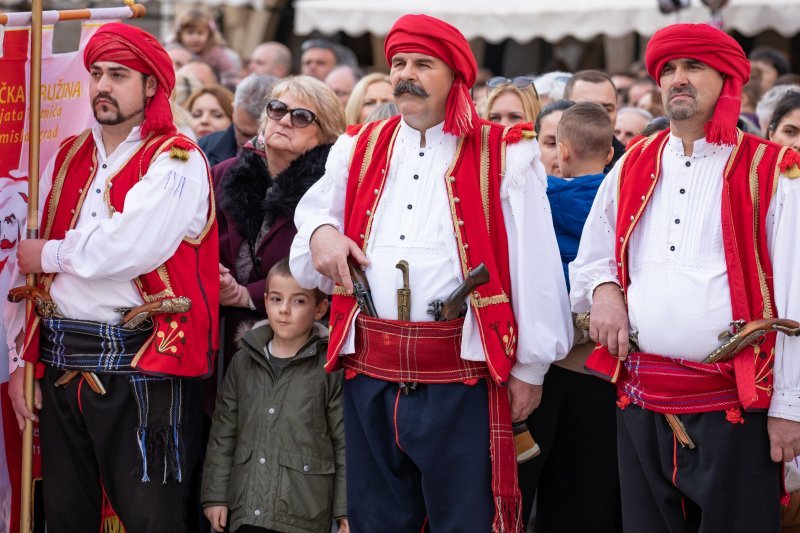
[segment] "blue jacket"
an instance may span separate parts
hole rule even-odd
[[[600,174],[582,176],[569,180],[548,176],[547,196],[550,203],[553,222],[568,289],[569,287],[568,264],[575,259],[584,225],[588,216],[598,189],[605,176]]]

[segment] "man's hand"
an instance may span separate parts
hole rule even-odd
[[[508,392],[510,401],[512,422],[524,421],[540,404],[542,396],[542,385],[535,385],[529,384],[511,375],[508,382]]]
[[[31,274],[42,273],[42,260],[41,262],[42,251],[47,240],[41,239],[30,239],[19,241],[17,246],[17,263],[20,273],[25,274]]]
[[[38,422],[38,418],[35,413],[30,411],[27,407],[24,396],[24,375],[25,371],[24,367],[18,367],[10,376],[8,393],[13,407],[20,431],[23,431],[25,427],[25,420],[28,419],[34,422]],[[35,389],[34,400],[35,410],[40,410],[42,405],[41,389],[38,380],[35,380],[34,391]]]
[[[594,291],[590,319],[590,336],[593,341],[608,347],[609,351],[623,361],[627,358],[629,347],[629,326],[628,315],[622,292],[619,286],[613,283],[605,283],[598,286]]]
[[[770,453],[771,459],[775,462],[784,462],[793,460],[796,456],[800,455],[800,422],[769,416],[767,428],[770,441]]]
[[[250,304],[250,294],[246,287],[240,285],[230,273],[228,269],[220,264],[220,305],[235,307],[249,308]]]
[[[350,533],[348,519],[346,518],[341,518],[339,519],[338,520],[338,528],[337,533]]]
[[[341,233],[331,225],[322,225],[313,232],[309,242],[312,255],[312,264],[319,273],[342,285],[349,294],[353,294],[353,283],[348,268],[347,259],[351,254],[357,263],[365,266],[369,264],[367,257],[355,242]]]
[[[211,524],[212,528],[217,532],[222,533],[227,523],[227,518],[228,510],[226,506],[210,506],[204,508],[204,514]]]

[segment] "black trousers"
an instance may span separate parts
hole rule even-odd
[[[616,390],[614,386],[596,377],[576,372],[552,365],[545,376],[542,403],[527,419],[528,427],[541,449],[540,455],[518,467],[520,489],[523,497],[523,517],[530,517],[534,501],[538,495],[535,523],[536,533],[614,533],[622,530],[616,438]]]
[[[103,488],[128,533],[187,532],[189,483],[197,461],[200,430],[199,422],[201,382],[185,381],[182,425],[185,457],[182,484],[173,480],[163,483],[151,472],[152,482],[142,483],[138,471],[141,459],[136,437],[138,419],[137,407],[128,377],[115,375],[98,376],[108,392],[103,397],[92,391],[80,377],[74,379],[65,387],[55,387],[54,383],[63,373],[59,370],[47,366],[41,383],[43,404],[39,422],[42,457],[44,503],[48,532],[53,533],[100,532]]]
[[[744,413],[744,424],[733,424],[726,420],[725,412],[716,412],[679,415],[696,445],[694,451],[680,446],[662,415],[631,405],[617,414],[624,529],[628,533],[682,533],[686,532],[715,533],[777,533],[780,529],[780,495],[782,464],[771,462],[770,455],[766,413]]]
[[[343,392],[346,447],[348,521],[352,533],[418,533],[426,528],[433,533],[489,533],[494,516],[494,506],[491,489],[491,464],[489,448],[488,393],[486,382],[482,380],[474,386],[462,384],[421,384],[407,395],[400,392],[398,384],[359,375],[345,381]]]

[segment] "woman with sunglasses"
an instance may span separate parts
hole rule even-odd
[[[245,145],[230,168],[215,185],[220,251],[221,312],[225,319],[226,358],[232,355],[236,331],[241,323],[265,318],[266,314],[264,303],[265,277],[272,265],[288,255],[296,230],[293,221],[295,207],[307,189],[323,175],[328,152],[332,144],[345,129],[345,121],[340,102],[333,90],[319,80],[306,76],[290,77],[274,87],[262,116],[258,136]]]
[[[495,77],[488,80],[489,94],[486,109],[486,117],[488,121],[500,123],[505,126],[511,126],[518,123],[527,122],[534,123],[541,108],[532,77],[519,76],[512,79],[501,77]]]

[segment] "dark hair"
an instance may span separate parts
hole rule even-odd
[[[268,272],[266,279],[266,291],[269,292],[269,282],[273,277],[278,276],[288,277],[294,279],[290,267],[289,257],[285,257],[273,265]],[[327,297],[324,292],[317,288],[312,290],[316,304],[326,299]]]
[[[574,104],[564,111],[559,122],[557,133],[558,142],[567,141],[576,158],[584,161],[592,159],[604,159],[611,149],[613,137],[613,127],[608,113],[603,107],[597,104],[588,102],[580,102]]]
[[[749,61],[761,61],[770,65],[775,68],[779,76],[790,72],[789,64],[785,55],[776,49],[769,47],[756,47],[749,55]]]
[[[783,118],[788,114],[794,110],[800,108],[800,93],[791,91],[781,98],[777,104],[774,111],[768,127],[769,132],[774,133]]]
[[[657,132],[662,131],[669,128],[669,121],[668,117],[664,116],[657,116],[652,119],[647,125],[641,134],[646,137],[647,137]]]
[[[348,47],[339,43],[336,43],[324,38],[313,38],[303,42],[301,46],[301,55],[310,49],[317,48],[329,50],[333,53],[335,57],[336,65],[343,65],[348,66],[354,69],[359,69],[359,64],[355,53]]]
[[[616,87],[612,79],[607,73],[597,70],[584,70],[574,73],[564,87],[564,99],[570,99],[574,85],[579,81],[583,81],[595,84],[608,82],[611,85],[616,95]]]
[[[537,135],[540,133],[542,119],[556,111],[564,111],[575,105],[575,102],[564,99],[551,102],[544,106],[542,108],[536,118],[535,125],[535,131]]]
[[[796,85],[800,86],[800,74],[789,73],[778,76],[772,86],[787,85]]]

